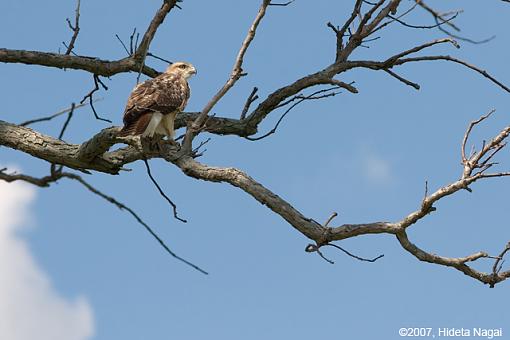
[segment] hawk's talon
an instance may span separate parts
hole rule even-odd
[[[172,138],[170,136],[168,139],[168,143],[173,146],[179,146],[181,145]]]

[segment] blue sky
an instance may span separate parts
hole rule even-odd
[[[371,257],[384,253],[385,257],[375,263],[358,262],[331,248],[323,252],[336,262],[334,266],[303,250],[309,242],[282,219],[241,191],[227,185],[207,183],[188,178],[172,165],[153,159],[152,171],[188,221],[185,225],[173,219],[168,207],[146,176],[143,164],[129,165],[134,171],[117,176],[97,174],[86,177],[92,184],[135,209],[176,252],[211,272],[206,277],[169,257],[130,216],[87,192],[77,183],[63,181],[45,190],[22,185],[0,186],[4,249],[25,249],[5,253],[9,265],[0,270],[0,296],[11,297],[0,311],[15,325],[29,325],[33,333],[2,331],[14,340],[27,339],[37,334],[39,339],[255,339],[308,338],[398,339],[399,327],[503,327],[504,339],[510,339],[510,313],[504,304],[508,282],[491,289],[451,269],[420,262],[402,249],[394,237],[388,235],[366,236],[343,241],[339,244],[360,256]],[[491,137],[509,122],[509,95],[482,77],[459,66],[440,62],[408,65],[396,71],[423,86],[419,92],[380,72],[358,71],[342,74],[341,81],[355,81],[360,94],[344,93],[322,101],[306,102],[288,115],[277,134],[256,143],[237,138],[213,136],[201,161],[211,165],[239,167],[292,204],[307,216],[323,222],[334,210],[339,213],[336,224],[400,219],[419,206],[426,179],[433,190],[458,178],[461,174],[459,146],[468,122],[496,107],[496,115],[472,135],[474,143]],[[351,1],[295,1],[290,7],[270,7],[245,60],[247,75],[213,110],[217,115],[237,118],[252,87],[259,86],[261,98],[279,87],[328,65],[334,57],[334,37],[325,22],[341,24],[351,11]],[[182,11],[172,11],[156,35],[150,51],[168,59],[192,61],[199,73],[190,82],[192,94],[187,110],[199,111],[227,78],[237,51],[258,8],[259,1],[184,1]],[[436,212],[409,229],[410,240],[429,252],[455,257],[483,250],[496,255],[510,239],[508,224],[508,180],[496,179],[473,185],[474,193],[461,192],[438,203]],[[17,122],[55,112],[81,99],[94,85],[89,73],[12,64],[0,64],[1,120]],[[466,36],[479,40],[497,34],[496,39],[484,45],[461,44],[460,50],[445,45],[431,48],[428,53],[451,54],[482,67],[510,85],[509,36],[505,35],[510,5],[495,0],[483,2],[429,1],[440,10],[465,9],[457,21]],[[38,2],[25,0],[5,0],[0,3],[0,47],[56,52],[71,35],[64,18],[74,16],[75,1]],[[82,1],[80,31],[75,52],[113,60],[126,55],[115,34],[127,40],[134,27],[143,32],[161,2],[156,0],[122,6],[118,2]],[[437,31],[422,31],[393,26],[381,32],[381,38],[352,56],[359,59],[382,58],[445,35]],[[98,112],[120,126],[125,101],[136,80],[136,74],[120,74],[104,81],[110,89],[97,94],[104,99],[96,104]],[[78,110],[67,132],[67,140],[78,144],[109,124],[95,120],[89,107]],[[46,175],[48,164],[1,147],[0,162],[33,175]],[[34,125],[34,129],[57,136],[60,123]],[[417,10],[411,22],[430,25],[431,18]],[[261,132],[269,130],[280,115],[276,111],[261,125]],[[509,170],[508,149],[500,155],[501,170]],[[493,262],[481,261],[475,267],[489,271]],[[5,285],[6,277],[19,278],[20,285]],[[150,65],[162,70],[164,63],[150,59]],[[23,284],[31,274],[40,279]],[[12,305],[25,313],[12,313]]]

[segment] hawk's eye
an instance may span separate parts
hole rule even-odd
[[[187,66],[188,65],[182,64],[178,66],[180,69],[185,69]]]

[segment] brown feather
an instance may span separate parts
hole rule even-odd
[[[140,135],[144,133],[148,126],[152,117],[152,113],[148,113],[141,116],[140,116],[135,125],[134,133],[137,135]]]
[[[152,113],[146,112],[145,113],[138,116],[138,119],[134,120],[131,121],[122,128],[118,135],[120,137],[125,137],[131,135],[136,135],[141,134],[144,132],[148,125],[152,116]]]

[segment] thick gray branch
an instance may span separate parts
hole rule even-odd
[[[61,140],[44,135],[29,128],[15,125],[0,120],[0,145],[9,147],[31,155],[37,158],[56,164],[60,164],[70,168],[82,170],[93,170],[113,174],[117,174],[122,166],[108,160],[103,156],[96,157],[93,162],[82,160],[79,156],[80,145],[73,144],[69,144]]]
[[[241,189],[279,215],[300,232],[309,238],[319,243],[326,243],[330,241],[343,239],[364,234],[389,233],[396,233],[397,229],[389,223],[381,222],[366,224],[348,224],[335,228],[328,228],[324,227],[312,219],[305,217],[291,205],[286,201],[243,172],[235,168],[224,168],[207,166],[198,162],[189,156],[185,156],[175,160],[170,160],[175,164],[187,175],[191,177],[207,181],[216,182],[225,182]]]
[[[204,130],[213,134],[222,135],[236,135],[242,137],[253,135],[257,133],[257,126],[251,125],[245,120],[212,116],[209,116],[205,123]],[[200,112],[184,112],[177,115],[175,123],[176,128],[186,127],[189,124],[194,122],[200,114]]]
[[[137,72],[141,69],[139,65],[133,58],[128,58],[112,61],[92,57],[82,56],[74,56],[55,53],[23,50],[13,50],[0,48],[0,62],[9,63],[19,63],[31,65],[37,65],[65,69],[72,69],[88,71],[94,74],[108,77],[119,73],[130,72],[132,71]],[[147,76],[154,77],[160,73],[150,67],[144,66],[141,72]]]
[[[143,64],[145,58],[148,52],[151,43],[159,27],[163,22],[168,13],[173,9],[176,5],[177,0],[164,0],[162,5],[155,15],[148,27],[144,35],[140,44],[134,54],[134,58]]]

